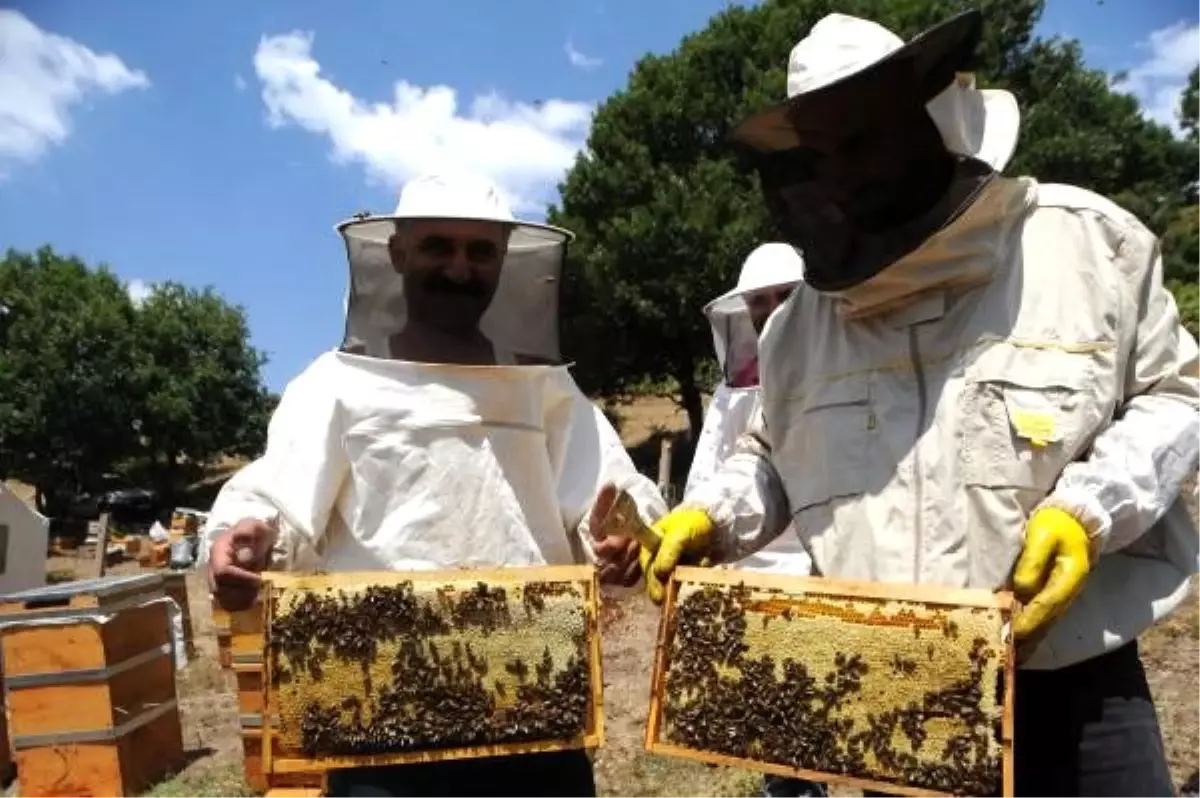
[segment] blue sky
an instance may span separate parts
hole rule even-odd
[[[278,391],[317,354],[339,343],[346,276],[342,250],[331,225],[360,209],[389,210],[403,179],[442,160],[464,162],[497,178],[526,217],[537,217],[585,136],[591,107],[620,86],[642,53],[668,51],[725,4],[716,0],[444,0],[437,2],[362,0],[353,4],[284,0],[171,3],[125,0],[19,0],[0,13],[0,245],[29,250],[45,243],[94,263],[107,262],[139,295],[149,283],[170,279],[197,286],[210,285],[249,311],[255,345],[268,353],[267,382]],[[1089,62],[1108,71],[1128,71],[1128,88],[1143,98],[1149,114],[1168,119],[1184,77],[1198,57],[1197,6],[1193,0],[1051,0],[1038,32],[1081,39]]]

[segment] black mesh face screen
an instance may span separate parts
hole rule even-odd
[[[856,225],[815,178],[815,157],[809,150],[796,149],[759,155],[755,163],[768,211],[782,240],[798,248],[805,258],[805,282],[818,291],[831,292],[842,291],[865,282],[920,246],[931,236],[962,213],[995,174],[987,165],[973,159],[960,159],[946,191],[932,207],[914,219],[887,229],[868,231]]]
[[[816,164],[820,156],[806,147],[761,155],[756,165],[768,211],[781,238],[801,250],[805,258],[805,281],[817,290],[830,291],[849,287],[873,276],[878,270],[864,264],[856,268],[849,262],[854,243],[854,233],[850,221],[816,180]]]

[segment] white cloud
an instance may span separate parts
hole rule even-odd
[[[1136,47],[1147,52],[1146,58],[1129,70],[1117,85],[1119,90],[1134,94],[1140,101],[1145,115],[1178,131],[1177,112],[1180,96],[1186,85],[1188,75],[1200,60],[1200,24],[1181,21],[1167,27],[1154,31]]]
[[[150,83],[145,73],[130,69],[114,54],[98,54],[74,40],[42,30],[22,14],[11,10],[0,10],[0,87],[0,172],[5,161],[35,161],[51,145],[61,144],[70,134],[70,110],[88,95],[98,92],[114,95],[130,89],[149,87]]]
[[[153,286],[140,279],[133,279],[127,283],[126,289],[129,297],[135,306],[140,306],[151,294],[153,290]]]
[[[242,91],[246,90],[248,86],[247,82],[244,77],[240,74],[234,74],[234,86],[238,91]]]
[[[590,71],[597,68],[603,64],[603,60],[596,57],[589,56],[575,48],[572,41],[569,37],[564,46],[564,50],[571,64],[575,67],[586,71]]]
[[[296,32],[262,38],[253,60],[272,127],[293,125],[328,138],[335,162],[362,164],[370,179],[395,187],[421,171],[454,166],[486,174],[499,184],[519,211],[540,208],[584,144],[593,109],[593,104],[553,99],[530,103],[510,101],[495,93],[475,97],[467,107],[460,109],[456,89],[442,85],[423,87],[401,80],[394,83],[392,100],[383,102],[360,99],[322,75],[319,62],[312,56],[313,34]]]

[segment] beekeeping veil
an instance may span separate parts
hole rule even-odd
[[[916,248],[956,210],[969,205],[971,187],[1003,169],[1015,150],[1021,115],[1014,96],[1003,90],[977,90],[969,65],[981,37],[982,18],[978,11],[963,11],[908,42],[872,21],[835,13],[822,18],[789,54],[786,101],[741,121],[730,137],[751,159],[760,176],[767,207],[783,238],[805,251],[806,284],[822,292],[836,292],[868,280],[891,263]],[[893,230],[873,231],[860,227],[821,183],[809,144],[797,125],[804,120],[846,119],[872,104],[872,98],[885,88],[908,91],[921,100],[947,151],[958,158],[960,174],[973,180],[961,181],[965,197],[949,192],[943,203],[925,218]]]
[[[793,287],[804,279],[804,262],[800,255],[792,246],[782,243],[768,243],[759,246],[745,259],[736,287],[710,302],[703,310],[711,326],[716,354],[725,384],[732,385],[734,376],[739,373],[758,355],[758,337],[746,301],[748,295],[765,289]]]
[[[440,297],[450,302],[477,302],[483,309],[476,330],[492,345],[496,365],[560,364],[558,325],[559,277],[571,235],[567,230],[516,220],[497,186],[485,179],[460,172],[421,175],[405,185],[394,213],[388,216],[361,215],[336,226],[346,245],[350,272],[343,351],[379,358],[394,359],[392,340],[420,322],[410,303],[424,301],[411,276],[398,272],[388,242],[407,223],[415,240],[421,236],[422,222],[484,222],[500,224],[502,232],[493,231],[501,242],[507,239],[493,293],[491,285],[454,284],[435,274],[441,288],[451,292]],[[447,235],[436,234],[439,253],[447,258],[470,258],[476,242],[447,240]],[[443,357],[434,356],[433,362],[461,363],[460,355],[449,345]]]

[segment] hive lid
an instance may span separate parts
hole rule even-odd
[[[163,583],[162,576],[155,574],[135,574],[106,576],[37,587],[0,596],[0,614],[16,614],[37,611],[57,611],[90,607],[98,609],[108,607],[118,599],[141,593],[147,593],[161,589]]]

